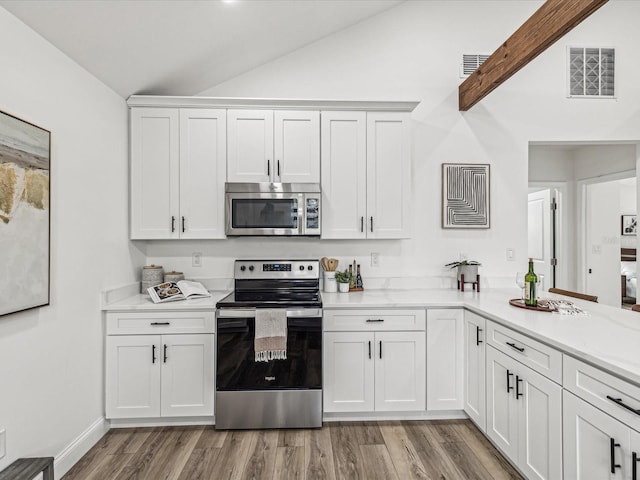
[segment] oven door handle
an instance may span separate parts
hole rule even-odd
[[[255,318],[256,308],[243,309],[239,308],[237,309],[219,309],[216,317],[220,319],[229,318]],[[307,308],[305,309],[287,309],[287,318],[317,318],[322,317],[322,309],[316,308]]]

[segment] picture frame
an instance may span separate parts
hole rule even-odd
[[[633,236],[637,235],[637,215],[621,215],[621,235],[626,236]]]
[[[442,163],[442,229],[490,229],[490,164],[462,164]]]
[[[51,132],[38,126],[7,113],[0,111],[0,263],[3,267],[3,274],[0,278],[0,317],[50,304],[50,258],[51,190],[50,186],[51,154]]]

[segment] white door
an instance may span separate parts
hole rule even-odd
[[[225,238],[224,221],[224,184],[226,180],[226,109],[180,109],[180,220],[179,229],[181,238],[208,239]]]
[[[463,383],[464,371],[464,313],[462,309],[429,309],[427,313],[426,339],[427,345],[427,411],[450,410],[461,410],[464,405]]]
[[[131,336],[107,336],[106,345],[106,418],[135,418],[160,417],[160,372],[161,368],[160,345],[160,335],[133,335]]]
[[[366,180],[367,167],[366,112],[340,112],[328,111],[321,114],[321,177],[322,199],[322,238],[341,239],[366,238],[365,227],[367,189]]]
[[[367,113],[367,217],[365,222],[368,238],[410,238],[411,205],[411,167],[410,118],[409,114],[393,112],[394,113]]]
[[[467,414],[484,433],[486,429],[486,399],[485,395],[486,389],[485,380],[486,376],[485,371],[486,365],[485,361],[486,319],[470,311],[464,311],[465,330],[464,339],[465,344],[464,373],[464,409]]]
[[[426,409],[426,370],[425,365],[426,357],[424,332],[375,332],[375,411],[420,411]]]
[[[611,306],[620,307],[621,303],[620,284],[620,189],[617,181],[586,185],[586,242],[585,246],[586,258],[586,289],[585,293],[598,296],[598,302]]]
[[[515,372],[519,363],[492,347],[488,346],[486,352],[486,374],[487,416],[486,435],[511,459],[517,462],[518,442],[518,417],[517,404],[515,400]]]
[[[563,440],[564,462],[564,478],[574,480],[595,480],[630,479],[630,464],[624,461],[624,452],[629,452],[629,428],[611,417],[565,390],[563,394]],[[612,467],[615,473],[611,473]]]
[[[275,164],[274,181],[288,183],[320,183],[320,111],[286,111],[276,110],[274,114],[274,156]]]
[[[241,110],[229,109],[227,113],[227,181],[232,182],[268,182],[273,181],[274,170],[273,145],[273,110]]]
[[[160,357],[162,363],[161,390],[161,416],[169,417],[186,416],[214,416],[214,339],[213,334],[185,334],[181,335],[162,335],[162,346]]]
[[[528,479],[551,480],[562,480],[562,388],[557,384],[525,366],[520,366],[516,378],[517,399],[520,420],[518,431],[519,445],[518,466]]]
[[[132,108],[130,113],[131,129],[131,220],[130,233],[132,239],[166,239],[179,237],[179,114],[177,108]]]
[[[534,270],[538,275],[542,274],[544,279],[543,286],[545,290],[552,286],[551,281],[551,263],[552,253],[551,249],[552,239],[551,208],[551,193],[550,189],[546,189],[528,194],[528,249],[527,254],[528,258],[532,258],[534,262]]]
[[[328,412],[373,412],[374,406],[374,333],[370,332],[324,332],[323,385],[323,411]]]

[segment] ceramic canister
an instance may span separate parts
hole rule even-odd
[[[323,284],[325,293],[326,292],[336,292],[337,290],[337,283],[335,277],[335,271],[325,271],[324,274],[324,284]]]
[[[177,282],[181,280],[184,280],[184,276],[183,272],[172,271],[170,272],[166,272],[164,275],[164,282]]]
[[[149,266],[143,266],[142,272],[141,293],[147,293],[147,288],[148,288],[161,283],[164,281],[164,272],[162,266],[151,265]]]

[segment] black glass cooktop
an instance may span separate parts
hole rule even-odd
[[[216,304],[217,308],[264,307],[272,308],[277,307],[285,308],[290,307],[301,307],[322,308],[322,303],[319,291],[305,291],[286,290],[266,291],[251,291],[247,292],[237,291],[233,292],[222,299]]]

